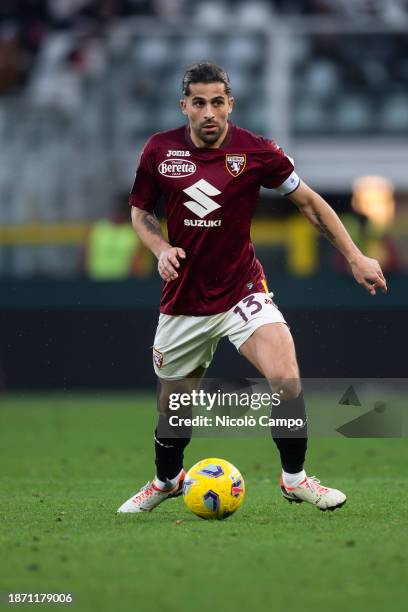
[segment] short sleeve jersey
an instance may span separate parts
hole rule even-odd
[[[273,142],[230,123],[226,137],[219,149],[199,148],[193,145],[187,126],[153,135],[147,142],[141,155],[129,201],[132,206],[152,212],[160,196],[164,199],[169,241],[172,246],[184,248],[187,258],[181,261],[177,279],[163,283],[160,311],[164,314],[202,316],[225,312],[248,294],[266,290],[263,268],[256,257],[250,234],[251,221],[258,203],[260,187],[274,188],[286,195],[295,190],[299,183],[292,160]]]

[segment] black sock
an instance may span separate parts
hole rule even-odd
[[[303,395],[302,391],[297,398],[289,400],[282,401],[279,406],[273,407],[271,416],[275,419],[301,419],[303,423],[290,428],[279,426],[271,426],[271,434],[280,454],[282,469],[288,473],[297,473],[303,470],[307,447],[307,420]]]
[[[159,415],[158,424],[155,433],[155,455],[156,471],[158,479],[164,482],[168,479],[174,478],[181,470],[183,466],[184,450],[190,441],[191,437],[191,428],[185,427],[180,431],[181,428],[177,428],[177,434],[184,437],[171,437],[172,431],[166,415]]]

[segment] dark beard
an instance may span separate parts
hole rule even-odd
[[[206,143],[211,144],[217,141],[220,137],[222,132],[222,128],[218,128],[214,133],[210,134],[206,134],[203,129],[199,129],[199,137],[202,141]]]

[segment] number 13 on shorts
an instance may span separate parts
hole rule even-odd
[[[262,310],[263,306],[262,299],[266,305],[267,303],[272,304],[272,300],[265,294],[258,294],[254,295],[252,294],[242,299],[240,303],[233,309],[233,312],[239,315],[247,323],[250,317],[258,313]]]
[[[245,340],[260,326],[272,323],[286,323],[282,314],[273,301],[268,293],[257,292],[249,295],[242,299],[231,309],[227,323],[228,328],[227,333],[230,340],[238,350]]]

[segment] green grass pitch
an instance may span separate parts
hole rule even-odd
[[[220,456],[237,465],[244,475],[248,492],[241,510],[224,522],[206,522],[189,513],[181,499],[169,500],[151,514],[116,516],[115,509],[153,475],[152,433],[155,416],[153,396],[99,394],[2,396],[0,400],[0,565],[0,592],[74,593],[74,611],[183,611],[292,610],[368,611],[403,610],[407,599],[408,482],[406,472],[407,440],[313,439],[309,443],[308,471],[349,494],[345,508],[326,514],[308,505],[290,505],[281,498],[277,482],[279,467],[276,449],[268,438],[195,440],[186,452],[186,468],[205,456]]]

